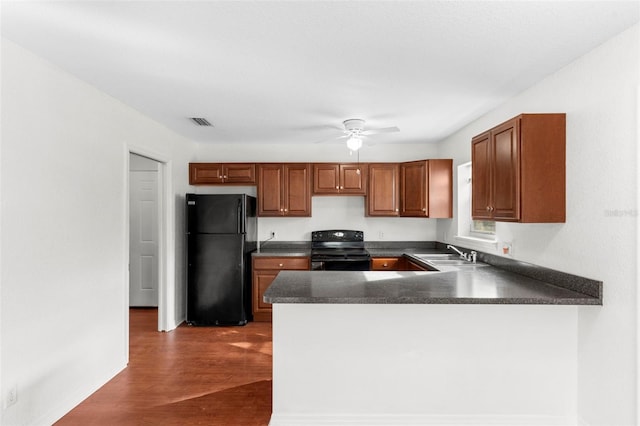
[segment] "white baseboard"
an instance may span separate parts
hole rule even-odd
[[[435,415],[303,415],[272,414],[269,426],[335,426],[339,425],[352,426],[415,426],[419,425],[428,426],[539,426],[578,426],[577,418],[568,417],[523,415],[503,416],[471,416],[451,415],[447,416]]]
[[[53,424],[59,420],[78,405],[111,380],[125,368],[127,367],[126,363],[114,368],[100,379],[90,385],[83,388],[65,398],[58,403],[51,409],[38,418],[27,423],[34,426],[47,425]]]

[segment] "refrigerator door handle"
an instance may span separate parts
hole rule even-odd
[[[242,200],[238,200],[237,207],[237,233],[239,234],[245,232],[242,228]]]

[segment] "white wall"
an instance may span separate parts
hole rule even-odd
[[[566,426],[576,424],[576,390],[577,306],[505,305],[369,304],[296,304],[278,303],[273,305],[273,389],[271,426],[334,425],[455,425]]]
[[[177,254],[181,253],[183,226],[181,193],[187,192],[187,163],[193,159],[194,145],[126,106],[6,40],[2,38],[2,110],[1,201],[2,213],[0,331],[2,346],[0,351],[2,378],[0,393],[4,399],[10,387],[17,386],[18,402],[2,411],[0,423],[8,425],[52,423],[120,371],[127,363],[128,261],[126,227],[128,222],[127,200],[128,150],[134,146],[137,152],[156,155],[166,161],[172,207],[180,204],[180,209],[170,209],[171,231],[168,239]],[[173,322],[182,315],[184,289],[171,283]],[[181,280],[184,273],[183,256],[171,255],[171,273]]]
[[[361,196],[313,196],[312,201],[312,218],[259,218],[259,239],[263,240],[269,237],[271,231],[277,232],[274,241],[310,241],[311,231],[323,229],[355,229],[364,231],[366,241],[432,241],[436,239],[437,219],[405,218],[377,218],[365,216],[365,199]],[[208,162],[236,162],[240,161],[255,162],[357,162],[358,158],[356,154],[350,155],[345,144],[325,144],[293,146],[284,144],[264,146],[256,145],[222,145],[200,144],[197,161]],[[364,162],[399,162],[441,157],[437,157],[436,144],[424,144],[384,144],[365,146],[360,150],[359,161]],[[208,186],[194,188],[197,193],[221,193],[242,192],[255,195],[255,187],[232,187]]]
[[[455,158],[455,166],[470,160],[470,138],[520,113],[529,112],[567,112],[567,219],[565,224],[497,224],[498,238],[513,243],[513,258],[603,281],[604,285],[604,306],[600,308],[584,307],[579,310],[579,396],[578,413],[584,423],[592,425],[636,425],[637,417],[636,319],[637,253],[636,241],[638,212],[637,183],[637,93],[639,81],[638,46],[639,29],[636,25],[466,127],[440,144],[439,156]],[[438,222],[438,237],[446,235],[451,243],[456,227],[456,219]]]

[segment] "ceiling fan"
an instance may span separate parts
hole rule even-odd
[[[397,126],[383,128],[371,129],[365,129],[365,121],[362,119],[348,119],[343,122],[344,129],[343,131],[344,135],[329,139],[329,140],[338,139],[346,139],[347,147],[352,151],[356,151],[362,147],[363,139],[369,136],[384,133],[397,132],[401,130]],[[324,142],[324,140],[318,142]]]

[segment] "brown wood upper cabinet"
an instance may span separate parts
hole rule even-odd
[[[368,172],[368,185],[366,205],[366,216],[399,216],[400,185],[399,184],[399,164],[395,163],[369,163]]]
[[[339,194],[354,195],[366,195],[367,171],[367,164],[346,164],[324,163],[315,163],[313,166],[313,195],[335,195]]]
[[[400,164],[400,216],[413,217],[444,218],[451,218],[453,197],[452,188],[452,159],[434,159],[403,163]]]
[[[189,163],[189,185],[214,184],[241,184],[252,185],[256,183],[256,165],[252,163]]]
[[[522,114],[472,138],[472,218],[478,220],[487,220],[535,223],[554,223],[565,222],[565,175],[566,115],[562,113],[556,114]]]
[[[258,183],[257,187],[258,205],[258,216],[311,216],[311,168],[309,163],[287,163],[281,164],[263,163],[258,165]]]

